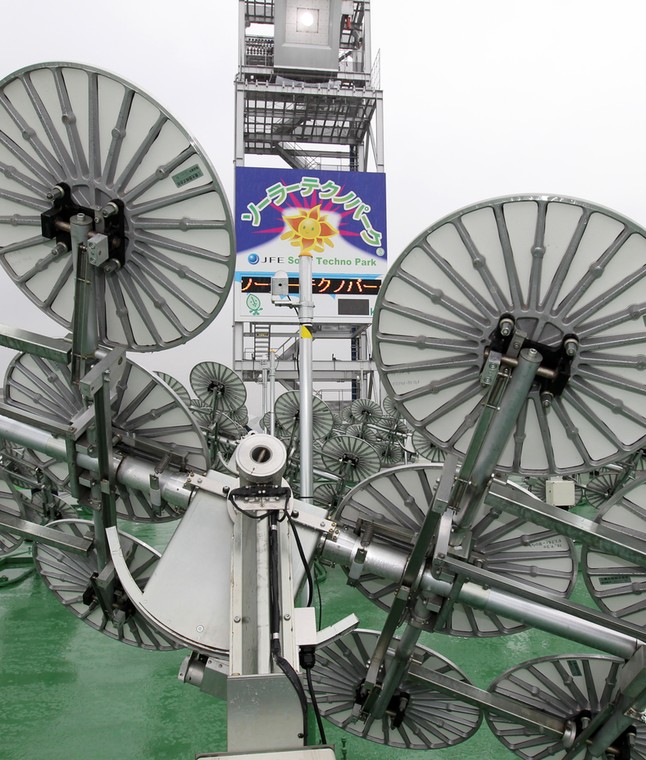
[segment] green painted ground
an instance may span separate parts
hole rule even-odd
[[[18,585],[0,589],[0,760],[193,760],[196,752],[226,751],[226,705],[179,681],[176,676],[184,653],[151,653],[120,644],[84,625],[60,605],[35,574]],[[586,648],[533,631],[493,640],[467,640],[437,635],[424,637],[423,643],[443,654],[465,671],[477,686],[485,687],[507,668],[533,658],[552,654],[584,652]],[[485,723],[469,741],[449,749],[413,753],[369,743],[327,725],[328,741],[335,743],[339,760],[380,760],[431,756],[440,760],[502,760],[513,757],[491,733]],[[384,615],[357,591],[344,585],[344,575],[335,568],[322,585],[324,626],[354,611],[364,628],[379,629]],[[137,528],[137,534],[144,540],[158,546],[168,540],[168,526]],[[585,592],[578,590],[576,595],[579,602]]]

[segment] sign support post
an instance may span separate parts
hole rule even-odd
[[[313,313],[314,309],[312,287],[312,253],[304,249],[299,255],[299,303],[298,307],[299,319],[299,396],[300,406],[299,415],[300,437],[300,498],[304,501],[311,503],[313,491],[313,380],[312,373]]]

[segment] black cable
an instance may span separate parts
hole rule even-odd
[[[270,623],[270,650],[274,661],[291,683],[298,697],[301,706],[303,719],[303,728],[302,732],[304,743],[307,747],[308,733],[307,696],[299,676],[289,661],[282,656],[280,638],[281,617],[280,596],[280,568],[278,538],[278,523],[287,519],[293,531],[298,552],[308,580],[309,596],[307,606],[311,606],[314,585],[310,569],[305,556],[296,525],[286,507],[280,516],[274,509],[261,515],[254,515],[247,511],[239,510],[235,497],[239,495],[245,495],[243,488],[229,492],[228,498],[235,508],[245,515],[257,520],[268,518],[269,525],[268,548],[269,556],[268,560]],[[317,707],[315,711],[322,736],[324,736]],[[312,692],[313,706],[315,698]],[[286,498],[286,504],[289,497],[289,493]]]
[[[280,574],[278,544],[278,536],[277,513],[273,512],[270,516],[269,521],[269,534],[268,539],[269,561],[269,593],[270,615],[270,631],[272,647],[272,653],[274,650],[274,642],[275,640],[278,644],[280,654],[280,642],[279,638],[281,622],[280,593]]]
[[[303,718],[303,727],[302,731],[303,735],[304,745],[307,746],[308,740],[308,725],[307,710],[308,706],[306,693],[297,673],[290,663],[279,652],[273,652],[273,658],[275,662],[291,683],[299,699],[301,706]],[[280,648],[280,642],[276,640],[279,650]]]
[[[288,679],[294,688],[301,704],[303,723],[303,736],[304,744],[307,745],[308,731],[307,706],[307,698],[302,684],[296,672],[290,663],[282,656],[280,638],[281,615],[280,600],[280,577],[278,537],[278,512],[272,512],[269,517],[269,537],[268,541],[269,561],[268,575],[269,585],[270,620],[270,650],[274,661]]]
[[[312,604],[314,584],[309,565],[305,556],[298,532],[297,527],[295,522],[287,510],[285,510],[285,514],[293,531],[296,545],[306,576],[308,584],[308,598],[306,606],[310,607]]]
[[[311,675],[311,668],[305,668],[306,677],[312,706],[317,724],[322,745],[328,744],[320,712],[316,698]]]
[[[321,581],[320,579],[321,575],[315,577],[315,585],[317,593],[318,603],[319,608],[318,611],[318,620],[317,629],[321,630],[322,626],[323,610],[323,604],[321,591],[320,587]],[[316,573],[316,563],[315,565],[315,575]]]

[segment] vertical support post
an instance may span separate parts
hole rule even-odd
[[[235,156],[234,163],[235,167],[244,166],[244,157],[245,153],[244,146],[244,90],[242,82],[242,74],[239,73],[235,85]],[[246,20],[246,0],[239,0],[238,5],[238,27],[239,41],[238,45],[239,61],[238,69],[240,73],[245,62],[246,52],[245,38]]]
[[[95,361],[95,353],[98,346],[98,328],[96,310],[95,268],[90,264],[87,254],[87,243],[92,226],[92,218],[83,213],[78,213],[70,218],[71,250],[75,279],[74,307],[72,325],[72,361],[71,368],[72,382],[77,384],[87,371],[90,361]]]
[[[245,153],[244,142],[244,102],[245,94],[243,86],[241,82],[236,82],[235,89],[235,167],[244,166],[244,157]],[[244,41],[240,44],[244,48]]]
[[[256,601],[257,631],[256,635],[257,649],[256,673],[264,675],[272,672],[270,612],[269,567],[269,549],[268,520],[253,521],[243,517],[241,519],[252,523],[251,528],[256,527],[256,549],[255,553],[256,571]]]
[[[275,414],[274,410],[276,398],[275,386],[276,372],[276,361],[275,350],[271,349],[269,351],[269,398],[270,410],[269,414],[270,422],[270,428],[269,432],[271,436],[275,435]]]
[[[270,408],[269,403],[268,367],[263,367],[261,371],[262,395],[262,416],[264,432],[268,433],[267,417]]]
[[[356,171],[363,172],[368,172],[367,160],[367,156],[364,143],[359,143],[356,148],[357,154],[357,158],[356,162],[357,166]]]
[[[477,426],[451,497],[451,503],[459,512],[457,521],[460,525],[469,528],[471,520],[481,502],[497,463],[514,429],[542,360],[542,356],[533,347],[520,352],[518,365],[515,369],[508,384],[502,384],[503,394],[499,399],[496,394],[498,380],[489,392],[488,403],[489,409],[485,409],[481,417],[483,424]]]
[[[238,47],[239,55],[238,65],[240,69],[244,65],[246,52],[245,47],[246,12],[246,0],[238,0],[238,21],[239,43]]]
[[[245,356],[245,341],[244,324],[240,322],[234,322],[233,329],[233,352],[234,370],[242,372],[242,366]]]
[[[303,719],[302,708],[292,683],[277,669],[272,643],[278,641],[282,655],[297,672],[298,662],[294,631],[294,593],[288,520],[278,522],[278,512],[272,512],[268,519],[256,520],[237,509],[234,519],[231,565],[231,630],[229,663],[230,673],[227,682],[227,738],[229,753],[280,752],[299,749],[303,746]],[[257,503],[258,508],[262,510],[262,502]]]
[[[358,337],[359,343],[358,347],[359,351],[358,358],[361,364],[360,377],[360,390],[361,398],[369,398],[368,381],[368,374],[364,368],[368,360],[368,347],[366,331],[362,331]]]
[[[370,2],[364,2],[363,31],[363,53],[364,57],[363,62],[363,72],[369,72],[372,65],[371,31],[371,15]]]
[[[74,303],[72,321],[72,343],[71,382],[81,388],[82,381],[92,364],[96,362],[95,354],[98,347],[98,329],[96,299],[95,267],[90,264],[87,249],[87,245],[93,221],[91,217],[81,212],[70,218],[71,249],[75,280]],[[92,496],[101,502],[101,510],[94,513],[95,540],[100,569],[104,568],[110,556],[105,531],[106,527],[116,524],[116,516],[111,525],[105,522],[110,520],[110,515],[103,515],[104,497],[101,480],[106,473],[100,472],[99,483],[92,487]],[[106,413],[104,409],[100,412],[95,406],[97,428],[89,433],[91,443],[98,445],[99,453],[103,447],[106,432],[101,429]],[[84,394],[86,406],[92,402],[92,397]],[[109,387],[108,390],[108,432],[110,429],[109,404]]]
[[[355,330],[353,335],[350,340],[351,361],[355,362],[359,360],[359,351],[358,338]],[[360,378],[356,376],[351,380],[351,398],[353,402],[361,397]]]
[[[94,395],[97,455],[99,467],[99,486],[101,490],[101,511],[95,517],[95,540],[100,567],[107,565],[110,558],[106,529],[117,525],[114,485],[115,479],[113,469],[113,461],[110,392],[110,370],[103,372],[101,386]]]
[[[376,122],[374,136],[374,156],[377,172],[384,172],[385,168],[384,161],[384,129],[383,106],[383,95],[381,91],[375,92],[376,104],[375,116]]]
[[[312,499],[313,485],[313,391],[312,364],[313,297],[312,288],[312,256],[310,252],[302,251],[299,258],[299,326],[300,330],[299,341],[299,373],[300,377],[299,392],[300,409],[299,414],[300,438],[300,498],[304,501],[311,503]]]

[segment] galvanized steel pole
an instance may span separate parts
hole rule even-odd
[[[313,489],[313,388],[312,365],[313,298],[312,289],[312,255],[308,250],[300,253],[299,262],[299,394],[300,408],[299,412],[300,446],[300,499],[311,504]]]

